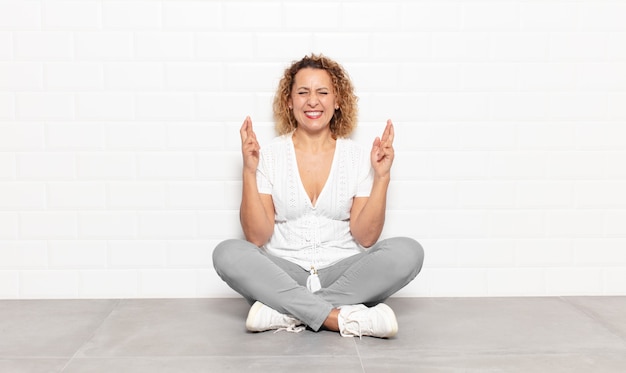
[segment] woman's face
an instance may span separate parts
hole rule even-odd
[[[337,108],[337,99],[330,74],[326,70],[310,68],[303,68],[297,72],[294,78],[291,95],[289,99],[289,105],[299,126],[311,131],[316,131],[324,128],[328,126]]]

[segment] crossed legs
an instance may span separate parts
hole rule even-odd
[[[230,287],[252,303],[259,301],[280,313],[292,315],[316,331],[323,327],[334,331],[339,331],[338,318],[339,306],[360,304],[373,305],[383,301],[413,280],[421,270],[424,254],[421,244],[410,238],[399,237],[383,240],[364,252],[345,259],[331,266],[318,271],[322,289],[312,294],[306,287],[306,282],[309,272],[301,267],[284,259],[267,255],[254,245],[246,241],[234,239],[224,241],[215,248],[213,255],[213,263],[218,274]]]

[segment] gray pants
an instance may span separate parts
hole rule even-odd
[[[424,252],[420,244],[411,238],[398,237],[380,241],[365,252],[347,258],[331,266],[318,271],[322,289],[312,294],[306,287],[306,282],[309,272],[301,267],[284,259],[263,253],[258,247],[246,241],[237,239],[226,240],[218,245],[213,252],[213,263],[217,273],[230,287],[252,303],[257,300],[281,313],[292,315],[314,330],[319,330],[332,309],[342,305],[363,304],[372,305],[383,301],[402,288],[415,278],[422,268]]]

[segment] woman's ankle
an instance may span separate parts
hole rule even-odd
[[[328,330],[335,331],[339,331],[338,317],[339,315],[339,309],[335,308],[331,310],[331,311],[327,317],[323,324],[323,327]]]

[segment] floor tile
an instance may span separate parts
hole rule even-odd
[[[308,330],[301,333],[278,332],[250,333],[245,330],[245,320],[249,307],[243,299],[179,299],[177,300],[126,300],[121,302],[98,330],[97,334],[78,352],[77,357],[100,357],[209,356],[293,356],[313,354],[323,356],[357,356],[355,342],[338,337],[337,333],[325,332],[316,333]]]
[[[618,334],[626,340],[626,297],[567,297],[565,300],[585,311],[593,318],[600,322],[610,330]]]
[[[0,358],[0,372],[13,373],[40,373],[61,372],[61,370],[69,360],[69,358],[58,359],[46,358],[25,358],[21,359],[13,358]]]
[[[349,373],[363,371],[358,357],[336,357],[304,356],[292,357],[259,356],[255,357],[182,357],[160,358],[116,358],[74,359],[63,373],[106,373],[113,372],[136,373],[178,373],[183,372],[187,373],[224,372],[254,372],[291,373],[295,372],[302,373],[333,372],[337,371]]]
[[[577,353],[575,354],[539,354],[517,355],[506,354],[500,355],[467,355],[423,356],[416,354],[400,357],[391,357],[386,359],[365,357],[363,359],[364,372],[392,372],[396,373],[407,372],[428,372],[437,373],[460,372],[496,372],[519,373],[587,373],[591,372],[614,373],[622,373],[626,364],[626,356],[622,353],[605,354],[599,353]]]
[[[19,301],[0,301],[0,330],[2,334],[0,341],[0,357],[71,357],[75,352],[95,331],[118,302],[110,300],[21,300]]]
[[[396,312],[400,327],[397,337],[388,341],[381,341],[374,338],[364,338],[356,344],[361,356],[403,356],[409,351],[417,351],[425,353],[471,353],[480,352],[503,353],[511,352],[520,353],[548,353],[582,351],[592,350],[596,351],[620,349],[626,351],[626,342],[582,312],[559,298],[544,298],[462,298],[454,299],[438,298],[420,299],[392,298],[388,302]]]
[[[43,372],[171,372],[242,371],[303,372],[333,371],[354,372],[485,372],[622,372],[626,362],[626,297],[544,297],[540,298],[391,298],[387,303],[395,310],[400,326],[399,336],[391,339],[363,338],[342,338],[335,332],[306,330],[301,333],[278,332],[250,333],[245,330],[245,319],[250,306],[241,298],[213,299],[160,299],[47,301],[0,301],[0,372],[38,373]]]

